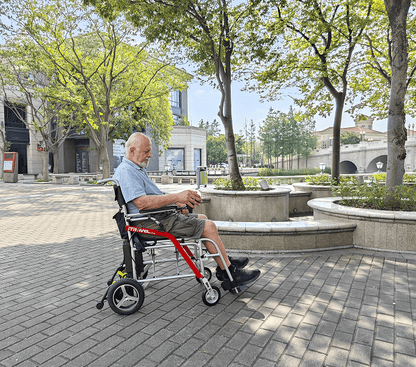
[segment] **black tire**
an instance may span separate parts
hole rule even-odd
[[[110,308],[115,312],[121,315],[129,315],[134,313],[139,310],[142,305],[144,301],[145,295],[142,285],[135,280],[131,278],[124,278],[119,280],[110,286],[107,297]]]
[[[103,308],[104,304],[104,302],[99,302],[96,304],[96,308],[99,310]]]
[[[209,281],[210,281],[212,277],[212,273],[210,269],[206,267],[204,267],[204,273],[202,275]],[[201,279],[197,278],[195,279],[200,283],[201,283]]]
[[[209,306],[213,306],[217,304],[221,298],[221,293],[218,287],[214,286],[212,286],[212,289],[214,294],[210,296],[208,295],[208,291],[205,289],[202,294],[202,299],[205,305]]]

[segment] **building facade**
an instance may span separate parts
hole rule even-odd
[[[40,138],[35,131],[31,131],[21,118],[30,123],[31,114],[28,106],[24,104],[23,99],[12,107],[4,98],[0,98],[0,129],[9,145],[8,150],[19,153],[19,174],[24,174],[37,176],[42,172],[43,164],[43,154],[40,149]],[[153,143],[152,151],[153,155],[149,169],[154,170],[163,170],[168,163],[172,169],[194,169],[197,165],[206,164],[206,131],[195,127],[175,126],[171,140],[172,146],[160,155],[160,148]],[[93,141],[84,134],[73,130],[58,149],[58,162],[57,173],[79,173],[96,172],[100,170],[98,154]],[[183,91],[172,91],[170,101],[174,122],[178,123],[182,117],[188,117],[188,97],[187,90]],[[114,171],[124,155],[124,146],[122,141],[116,141],[115,144],[108,142],[108,149],[111,165],[110,171]],[[54,168],[52,153],[49,161],[52,172]],[[0,162],[3,168],[3,155],[1,153]],[[3,149],[4,141],[0,141],[0,145]],[[16,114],[16,105],[19,110]]]

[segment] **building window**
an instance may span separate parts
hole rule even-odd
[[[170,166],[169,167],[169,171],[176,170],[184,170],[184,149],[182,148],[169,148],[165,153],[165,164]]]
[[[332,146],[332,139],[330,139],[329,142],[329,146]]]
[[[174,90],[175,91],[171,91],[171,97],[170,101],[171,107],[179,108],[181,107],[180,98],[180,91]]]
[[[18,104],[11,104],[7,103],[4,107],[5,121],[5,126],[8,128],[26,129],[25,120],[26,122],[26,110],[24,105]]]
[[[322,144],[322,148],[325,149],[326,149],[327,145],[326,141],[325,140]]]

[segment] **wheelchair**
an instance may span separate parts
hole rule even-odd
[[[139,214],[129,214],[118,181],[112,178],[97,182],[101,184],[112,183],[119,210],[113,217],[117,223],[120,235],[123,240],[123,260],[107,283],[108,287],[103,297],[96,305],[96,309],[102,309],[106,300],[113,311],[121,315],[130,315],[139,310],[143,304],[145,297],[145,287],[155,281],[173,280],[181,278],[194,278],[203,286],[202,297],[203,303],[208,306],[213,306],[217,304],[222,296],[219,288],[210,284],[213,272],[204,264],[214,257],[219,257],[225,266],[225,261],[216,243],[208,238],[176,238],[171,234],[165,231],[162,224],[155,218],[181,211],[187,207],[169,206]],[[229,279],[222,283],[222,287],[234,294],[240,293],[245,287],[244,285],[236,285],[227,267],[225,267]],[[135,226],[130,223],[151,219],[159,226],[160,230]],[[175,273],[158,275],[159,270],[163,265],[174,262]],[[203,242],[212,242],[217,252],[211,255],[203,246]],[[166,259],[159,259],[159,254],[173,249],[174,256]],[[186,272],[181,270],[179,264],[184,260],[190,269]],[[143,235],[151,235],[154,240],[144,240]]]

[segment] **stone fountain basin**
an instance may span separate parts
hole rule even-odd
[[[209,218],[215,221],[246,222],[283,222],[289,220],[289,197],[290,189],[277,187],[269,190],[259,191],[241,191],[219,190],[202,188],[200,191],[205,202],[210,203],[204,207],[204,213]]]

